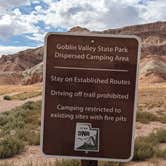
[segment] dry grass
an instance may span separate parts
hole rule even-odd
[[[146,84],[142,85],[144,84],[139,84],[139,85],[138,89],[141,90],[148,90],[161,89],[166,89],[166,83],[155,83],[151,84]]]
[[[15,95],[9,96],[8,95],[4,96],[4,99],[7,100],[24,100],[35,97],[43,95],[42,94],[42,92],[40,91],[34,91],[30,92],[23,92]]]
[[[15,92],[21,92],[19,93],[24,92],[30,92],[34,91],[41,90],[42,84],[40,83],[41,84],[29,85],[25,86],[19,85],[1,85],[0,88],[0,95],[3,95]]]

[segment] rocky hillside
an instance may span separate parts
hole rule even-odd
[[[131,35],[135,35],[139,36],[142,40],[142,45],[143,47],[141,57],[143,58],[144,56],[153,55],[157,55],[161,56],[165,54],[166,54],[166,22],[155,22],[157,23],[153,23],[141,25],[132,26],[116,29],[111,29],[103,31],[102,33],[115,34]]]
[[[13,55],[3,55],[0,59],[0,72],[8,72],[19,71],[23,71],[32,67],[36,65],[42,61],[43,57],[43,49],[44,48],[40,47],[35,49],[30,49],[23,51],[17,53]]]
[[[146,24],[140,25],[130,26],[122,28],[116,29],[109,29],[102,32],[90,32],[93,33],[116,34],[131,35],[135,35],[139,36],[142,40],[141,60],[140,63],[140,83],[148,83],[161,82],[166,81],[166,22],[157,22],[155,23]],[[43,47],[38,48],[26,50],[13,55],[3,55],[0,59],[0,84],[14,84],[12,83],[30,84],[42,81],[42,71],[43,63],[42,65],[43,55]],[[90,33],[89,29],[78,27],[74,27],[69,31],[72,32]]]
[[[38,67],[41,62],[42,64],[43,58],[44,47],[40,47],[35,49],[30,49],[23,51],[17,53],[12,55],[2,55],[2,57],[0,59],[0,85],[5,84],[28,84],[35,83],[41,81],[42,81],[42,68],[40,68],[40,73]]]
[[[140,64],[140,79],[141,83],[149,83],[162,82],[166,81],[166,22],[155,22],[157,23],[152,23],[148,24],[131,26],[117,29],[112,29],[106,30],[100,33],[114,34],[131,35],[136,35],[140,37],[142,41],[141,59]]]

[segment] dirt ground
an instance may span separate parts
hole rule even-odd
[[[34,84],[36,85],[22,86],[11,85],[7,86],[0,86],[0,113],[2,112],[9,111],[16,107],[20,106],[29,101],[36,101],[41,100],[41,96],[39,96],[31,98],[24,100],[6,100],[2,99],[7,95],[10,96],[18,94],[24,92],[28,92],[37,91],[41,90],[41,84]]]
[[[24,100],[14,100],[10,101],[6,100],[3,100],[3,96],[0,96],[0,114],[1,112],[10,111],[11,109],[15,109],[13,108],[20,106],[29,101],[36,101],[41,100],[41,96],[39,96],[31,98]],[[10,94],[11,95],[14,93]]]
[[[32,163],[38,166],[42,165],[40,164],[45,164],[45,166],[49,165],[49,163],[56,163],[57,160],[62,160],[59,158],[60,159],[50,158],[46,158],[45,156],[41,155],[40,151],[40,147],[38,146],[28,146],[24,152],[23,151],[21,155],[16,155],[15,157],[8,159],[4,159],[0,161],[0,164],[6,162],[11,163],[15,163],[16,166],[22,166],[28,163]],[[147,161],[135,162],[130,162],[125,164],[125,166],[166,166],[166,161],[162,159],[151,159]]]
[[[9,163],[13,163],[17,166],[21,166],[31,162],[36,165],[37,165],[41,166],[40,165],[45,163],[46,164],[50,162],[56,162],[56,159],[51,158],[47,158],[43,156],[40,152],[40,146],[28,146],[24,149],[26,150],[19,155],[16,155],[15,157],[8,159],[2,159],[0,160],[0,164],[5,162]]]

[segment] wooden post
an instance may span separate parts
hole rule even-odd
[[[81,166],[98,166],[98,161],[92,160],[81,160]]]

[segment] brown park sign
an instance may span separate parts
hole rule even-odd
[[[139,52],[140,52],[138,39],[134,36],[116,36],[100,34],[90,34],[60,33],[50,33],[46,36],[45,43],[44,78],[42,121],[42,137],[41,135],[42,152],[48,156],[67,157],[72,157],[82,159],[121,161],[130,161],[133,155],[134,137],[137,93],[137,88]]]

